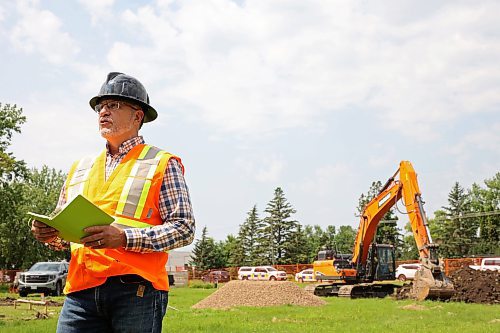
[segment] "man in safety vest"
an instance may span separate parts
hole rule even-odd
[[[166,312],[169,286],[166,265],[169,256],[166,251],[190,244],[194,238],[195,226],[188,190],[183,176],[184,168],[179,157],[147,144],[138,133],[143,124],[157,119],[157,112],[150,104],[149,97],[144,87],[136,78],[122,73],[112,72],[107,77],[98,94],[89,101],[90,105],[97,114],[100,134],[107,141],[105,150],[96,157],[82,159],[74,163],[70,170],[58,203],[59,208],[79,194],[81,194],[116,219],[110,226],[94,226],[86,229],[87,236],[81,239],[81,243],[70,243],[71,258],[67,281],[64,291],[67,295],[58,322],[57,332],[161,332],[162,320]],[[58,236],[58,231],[39,221],[32,221],[32,231],[36,239],[56,249],[66,248],[69,244]]]

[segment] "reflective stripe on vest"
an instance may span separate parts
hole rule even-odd
[[[78,164],[73,174],[73,176],[69,184],[67,196],[70,200],[79,194],[83,194],[84,184],[88,177],[92,166],[96,158],[88,157],[84,157],[86,158],[81,159]]]
[[[166,153],[155,147],[145,145],[129,175],[122,192],[117,206],[116,213],[118,215],[128,216],[138,219],[141,217],[144,209],[144,205],[151,185],[151,181],[154,175],[160,160]]]

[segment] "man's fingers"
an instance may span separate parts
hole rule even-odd
[[[42,222],[35,220],[33,220],[32,225],[33,226],[39,228],[51,228],[48,225]]]
[[[101,233],[95,233],[88,236],[81,238],[80,241],[84,244],[90,243],[90,246],[95,245],[92,243],[96,243],[98,241],[103,239],[104,237],[105,236]],[[102,241],[101,242],[102,244]]]
[[[41,228],[37,230],[37,234],[42,235],[57,235],[58,231],[56,229],[49,227],[45,227],[47,228]]]

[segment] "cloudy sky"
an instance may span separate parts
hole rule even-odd
[[[197,219],[197,236],[206,225],[210,235],[219,240],[236,232],[254,203],[262,214],[276,187],[281,186],[302,224],[357,226],[356,208],[360,194],[366,192],[373,181],[384,181],[396,171],[400,160],[410,160],[416,169],[429,216],[446,203],[451,186],[458,180],[465,188],[494,176],[500,169],[500,1],[430,1],[245,0],[135,1],[101,0],[59,1],[53,0],[0,0],[1,83],[0,102],[20,105],[29,120],[15,137],[10,151],[33,167],[45,165],[66,171],[75,159],[100,151],[105,146],[97,131],[97,118],[88,105],[109,72],[118,70],[140,78],[148,90],[152,105],[160,112],[157,121],[144,126],[142,133],[147,141],[182,157]]]

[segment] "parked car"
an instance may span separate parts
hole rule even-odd
[[[259,281],[268,280],[273,281],[278,280],[283,281],[287,280],[287,276],[286,272],[278,270],[271,266],[261,266],[251,267],[245,266],[247,267],[241,267],[238,272],[238,279],[243,280],[261,280]]]
[[[314,273],[313,269],[305,269],[295,274],[295,281],[303,283],[304,282],[316,281],[314,277]]]
[[[40,293],[51,294],[55,296],[60,296],[62,293],[64,285],[65,285],[68,271],[68,262],[37,262],[28,271],[24,272],[19,275],[19,284],[18,289],[20,297],[24,297],[31,293]]]
[[[415,274],[418,269],[420,268],[421,264],[415,263],[413,264],[403,264],[399,265],[396,269],[395,276],[396,276],[398,280],[402,281],[411,280],[415,278]]]
[[[212,283],[217,282],[226,282],[230,281],[230,274],[228,271],[222,270],[218,270],[214,271],[211,271],[208,273],[202,276],[201,278],[203,282],[208,282]]]
[[[243,266],[239,268],[238,273],[238,279],[240,280],[244,280],[248,278],[251,274],[251,271],[252,273],[254,267],[247,266]]]
[[[313,282],[322,281],[321,277],[324,275],[319,271],[314,274],[314,269],[310,268],[301,271],[295,274],[295,281],[303,283],[304,282]]]
[[[481,261],[480,265],[470,265],[469,267],[476,270],[485,270],[500,271],[500,257],[495,257],[497,258],[483,258]]]

